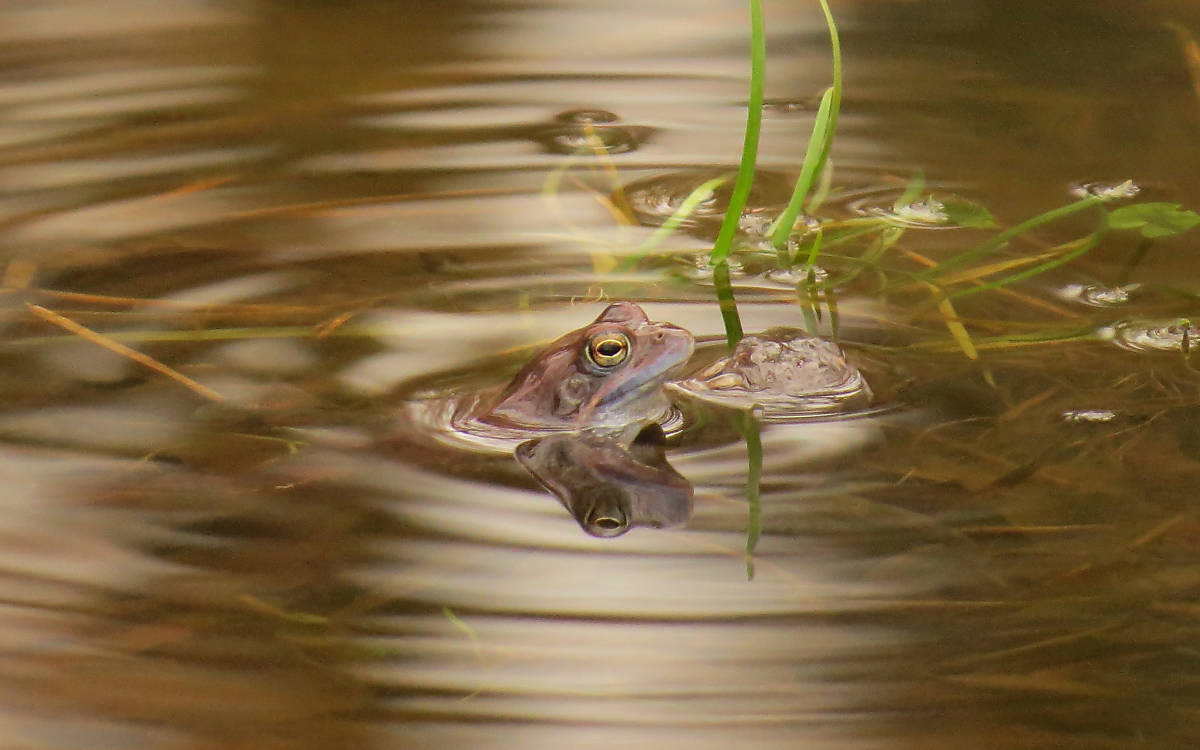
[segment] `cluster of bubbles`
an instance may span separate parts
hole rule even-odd
[[[1110,285],[1099,283],[1080,284],[1072,283],[1061,287],[1058,291],[1058,295],[1064,300],[1081,302],[1094,307],[1115,307],[1129,302],[1131,296],[1141,290],[1141,285],[1136,283],[1121,285]]]
[[[1060,417],[1062,421],[1071,424],[1102,424],[1114,422],[1118,416],[1116,411],[1105,409],[1079,409],[1077,410],[1068,410],[1061,413]]]
[[[775,268],[767,270],[762,276],[765,280],[782,288],[793,289],[801,285],[820,285],[829,279],[829,271],[821,266],[798,265],[787,269]]]
[[[1070,187],[1070,194],[1080,199],[1090,197],[1097,198],[1103,201],[1113,201],[1133,198],[1141,192],[1141,187],[1129,179],[1118,183],[1098,181],[1091,181],[1076,183]]]
[[[850,211],[859,215],[883,218],[891,224],[917,229],[954,229],[960,226],[955,220],[949,209],[950,204],[962,207],[976,205],[954,194],[945,193],[938,197],[928,196],[920,200],[904,203],[899,203],[902,193],[895,188],[884,190],[874,190],[860,193],[845,204]]]

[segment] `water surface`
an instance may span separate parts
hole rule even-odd
[[[607,298],[639,300],[653,318],[689,327],[712,355],[723,335],[709,272],[698,261],[714,230],[702,211],[634,275],[610,271],[694,185],[738,160],[746,97],[746,21],[743,3],[169,2],[51,0],[0,10],[0,230],[4,238],[0,534],[0,745],[24,748],[450,747],[1187,748],[1200,741],[1198,449],[1197,366],[1180,352],[1197,319],[1196,232],[1140,250],[1136,238],[1114,236],[1078,261],[1001,293],[965,297],[959,307],[981,354],[969,362],[926,297],[852,283],[838,299],[840,340],[867,359],[882,409],[858,418],[767,424],[762,433],[761,534],[747,581],[747,448],[731,425],[670,443],[670,462],[695,485],[695,515],[683,528],[593,539],[504,452],[442,439],[435,421],[410,419],[412,405],[505,381],[541,343],[594,318]],[[1005,225],[1072,200],[1072,186],[1135,180],[1143,198],[1200,207],[1196,52],[1200,15],[1188,2],[1018,4],[982,1],[836,3],[848,71],[829,212],[845,218],[889,209],[917,169],[937,193],[982,203]],[[767,3],[769,73],[756,210],[785,203],[829,69],[824,27],[817,4]],[[733,276],[747,331],[806,324],[791,277],[748,255]],[[120,340],[201,385],[197,390],[47,322],[27,302]],[[967,230],[910,230],[900,248],[937,260],[963,248]],[[1026,254],[1079,235],[1068,221],[1010,248]],[[613,195],[644,201],[638,223],[619,220]],[[603,157],[577,152],[585,123],[601,138]]]

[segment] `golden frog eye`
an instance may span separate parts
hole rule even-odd
[[[630,346],[628,338],[621,333],[599,335],[590,341],[586,350],[588,358],[596,365],[602,367],[613,367],[624,361],[629,354]]]

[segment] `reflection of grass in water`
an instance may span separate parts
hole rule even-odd
[[[746,487],[747,509],[747,536],[745,556],[748,581],[754,577],[754,553],[762,532],[762,515],[760,499],[760,483],[763,465],[763,451],[760,433],[760,422],[756,414],[751,410],[738,414],[738,426],[743,435],[747,447],[748,465]]]

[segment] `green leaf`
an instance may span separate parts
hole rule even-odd
[[[1171,236],[1185,232],[1200,224],[1200,215],[1192,211],[1181,208],[1180,204],[1158,202],[1136,204],[1122,207],[1112,211],[1108,218],[1109,227],[1116,229],[1138,229],[1143,237],[1152,238]]]

